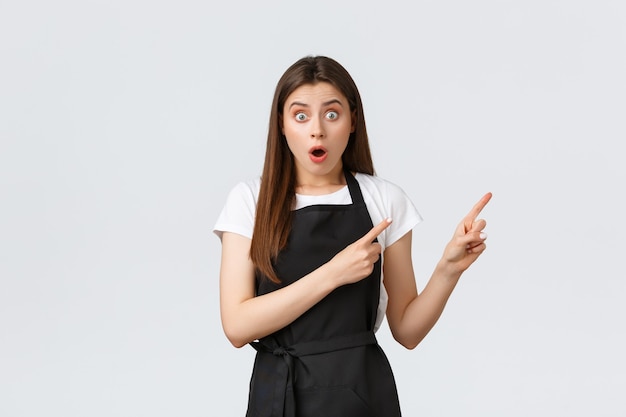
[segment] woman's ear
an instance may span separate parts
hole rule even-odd
[[[354,133],[356,126],[356,113],[357,112],[353,111],[351,113],[351,133]]]

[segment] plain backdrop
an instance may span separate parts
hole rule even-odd
[[[211,231],[229,190],[238,182],[259,176],[262,167],[270,104],[278,77],[298,58],[311,54],[331,55],[349,70],[361,90],[377,174],[403,187],[426,220],[414,230],[414,259],[418,286],[422,289],[457,223],[487,190],[495,194],[482,216],[488,220],[488,250],[462,278],[439,323],[417,348],[409,352],[392,340],[386,323],[377,335],[395,371],[404,416],[626,416],[625,255],[625,171],[623,143],[626,138],[626,4],[622,0],[341,1],[267,1],[0,0],[0,415],[86,417],[244,416],[254,350],[233,348],[222,334],[217,293],[221,242]]]

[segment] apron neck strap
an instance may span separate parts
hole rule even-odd
[[[344,168],[344,173],[349,192],[352,200],[353,204],[364,204],[364,199],[359,185],[357,180],[349,170]]]

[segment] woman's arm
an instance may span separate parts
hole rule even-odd
[[[379,244],[372,241],[391,223],[390,219],[385,219],[362,238],[347,247],[328,262],[309,274],[283,288],[261,296],[255,297],[255,269],[249,257],[251,239],[237,234],[225,232],[222,236],[222,254],[220,276],[220,304],[222,323],[226,336],[234,346],[240,347],[252,341],[268,335],[288,325],[339,286],[358,281],[371,274],[373,265],[380,256],[381,248]]]
[[[449,242],[428,283],[422,292],[418,296],[411,257],[411,231],[385,250],[384,257],[384,283],[389,298],[387,310],[387,316],[392,334],[397,341],[409,349],[415,348],[437,322],[447,302],[461,275],[480,255],[485,249],[486,234],[482,232],[486,225],[485,220],[475,220],[491,197],[490,192],[480,200],[458,226],[451,241]]]

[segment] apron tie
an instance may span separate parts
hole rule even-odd
[[[276,356],[282,356],[289,355],[289,354],[288,350],[282,347],[277,347],[272,353]]]
[[[373,331],[367,331],[359,333],[339,336],[329,339],[299,343],[288,347],[280,346],[272,337],[264,338],[257,342],[251,342],[250,345],[258,352],[270,353],[275,356],[284,358],[284,366],[277,370],[276,386],[274,391],[276,395],[273,407],[277,415],[288,417],[295,417],[295,410],[296,406],[294,381],[295,377],[294,358],[317,354],[329,353],[335,351],[373,344],[378,344]]]

